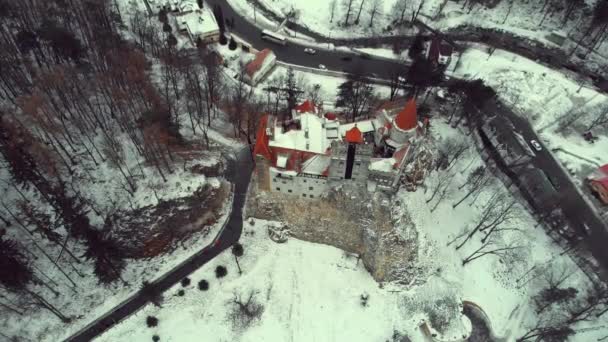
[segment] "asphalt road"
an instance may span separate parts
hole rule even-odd
[[[250,179],[252,167],[252,160],[248,148],[243,148],[237,152],[233,159],[229,159],[225,175],[228,180],[234,184],[234,200],[232,206],[232,211],[225,228],[215,244],[200,250],[185,263],[174,269],[152,284],[159,291],[165,291],[174,285],[239,240],[242,230],[243,217],[242,212]],[[144,295],[138,294],[114,308],[96,321],[70,337],[64,341],[84,342],[91,340],[135,312],[148,303]]]
[[[350,52],[341,50],[327,50],[319,48],[314,48],[317,52],[313,55],[304,52],[304,49],[309,46],[299,44],[291,41],[285,46],[268,41],[261,38],[261,29],[256,26],[245,19],[223,0],[207,0],[210,6],[219,5],[222,9],[223,14],[225,19],[234,20],[234,27],[232,30],[235,34],[248,42],[258,50],[268,48],[272,50],[280,61],[287,63],[316,68],[322,63],[328,70],[350,72],[360,69],[365,75],[386,79],[390,79],[391,70],[395,70],[395,68],[404,68],[404,64],[392,61],[376,59],[372,56],[362,56],[354,52]],[[350,61],[343,60],[350,57]]]
[[[494,102],[490,102],[483,110],[489,115],[494,114],[508,117],[515,127],[524,137],[528,143],[532,140],[538,141],[542,147],[542,151],[534,151],[536,155],[531,162],[533,166],[544,171],[555,185],[559,195],[557,199],[558,205],[563,211],[570,225],[580,236],[584,237],[584,241],[596,260],[601,264],[604,271],[608,270],[608,249],[606,245],[608,238],[608,231],[605,223],[596,215],[594,211],[581,196],[570,177],[546,146],[542,145],[542,141],[538,136],[528,121],[516,114],[510,109]]]

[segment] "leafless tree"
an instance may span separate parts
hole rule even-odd
[[[403,24],[403,23],[405,19],[405,14],[407,10],[408,6],[408,2],[405,0],[397,0],[393,6],[392,12],[394,13],[395,17],[393,21],[394,21],[394,23],[399,25]]]
[[[605,107],[597,111],[597,113],[590,124],[587,129],[590,130],[600,126],[608,126],[608,106],[605,106]]]
[[[573,269],[564,265],[549,265],[552,267],[546,267],[541,276],[543,283],[543,288],[533,299],[536,306],[536,312],[541,313],[550,306],[554,304],[559,304],[574,298],[578,291],[572,288],[562,288],[563,283],[571,276],[575,273]]]
[[[233,323],[234,328],[238,328],[242,329],[247,328],[258,321],[259,321],[264,311],[264,306],[257,301],[256,297],[259,292],[251,290],[246,300],[243,300],[240,294],[233,293],[233,298],[230,303],[232,306],[229,316]]]
[[[463,154],[469,147],[464,140],[452,137],[445,139],[439,147],[439,155],[437,164],[437,169],[451,169]]]
[[[475,235],[480,232],[484,233],[482,240],[486,240],[494,233],[501,230],[512,229],[500,226],[507,223],[513,219],[515,213],[514,211],[516,202],[512,199],[506,198],[506,196],[495,192],[488,200],[482,212],[479,217],[475,226],[457,237],[448,243],[448,246],[462,239],[456,248],[457,250],[461,248]]]
[[[430,188],[431,190],[431,194],[430,198],[426,200],[426,203],[430,203],[434,200],[437,200],[431,209],[430,209],[432,213],[443,200],[447,194],[452,179],[454,175],[448,171],[436,171],[435,174],[436,174],[435,181]]]
[[[565,341],[577,332],[572,327],[579,322],[590,322],[596,320],[608,311],[608,291],[604,284],[594,284],[591,288],[587,289],[582,295],[575,298],[568,296],[568,300],[563,301],[559,305],[555,305],[542,311],[534,325],[528,328],[528,331],[517,340],[518,342],[530,340],[540,340]]]
[[[467,182],[458,188],[460,190],[469,184],[469,191],[458,201],[451,206],[455,208],[459,205],[470,196],[474,194],[479,194],[486,188],[494,182],[494,178],[490,171],[488,170],[487,166],[481,165],[476,168],[469,174],[467,178]]]
[[[361,0],[360,4],[355,21],[354,23],[357,25],[358,25],[360,21],[360,17],[363,7],[365,3],[365,0]]]
[[[352,7],[354,0],[343,0],[343,7],[346,7],[346,11],[344,23],[344,26],[348,26],[351,13]]]
[[[417,18],[424,5],[425,1],[426,0],[419,0],[418,6],[412,11],[412,22],[414,22]]]
[[[374,19],[377,15],[381,15],[383,6],[383,0],[372,0],[371,4],[369,8],[369,12],[370,18],[369,27],[373,27]]]
[[[331,0],[329,4],[330,18],[330,23],[332,23],[334,18],[337,7],[337,0]]]
[[[476,249],[470,254],[461,261],[463,266],[473,261],[488,255],[494,255],[500,257],[504,257],[507,253],[511,253],[518,249],[523,248],[518,241],[511,241],[510,243],[506,244],[501,243],[501,237],[497,235],[493,235],[487,239],[483,240],[480,246]]]

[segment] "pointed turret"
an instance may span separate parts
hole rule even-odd
[[[417,125],[417,115],[415,99],[411,98],[406,104],[403,110],[396,116],[394,120],[395,126],[402,130],[406,131],[415,128]]]

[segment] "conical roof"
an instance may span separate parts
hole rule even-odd
[[[406,104],[403,110],[395,117],[394,121],[396,126],[402,130],[409,130],[415,128],[417,124],[417,115],[415,99],[411,98]]]
[[[355,126],[349,130],[345,133],[345,140],[350,143],[363,143],[363,137],[361,131]]]

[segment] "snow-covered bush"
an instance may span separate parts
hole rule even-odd
[[[204,291],[208,290],[209,288],[209,283],[205,280],[203,279],[198,282],[198,286],[199,290]]]
[[[190,285],[191,281],[190,278],[186,277],[182,279],[181,282],[182,287],[186,287]]]
[[[146,319],[146,323],[148,327],[156,327],[158,324],[158,318],[157,318],[154,316],[148,316]]]

